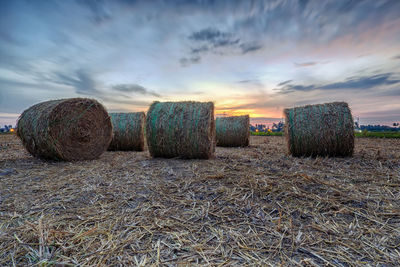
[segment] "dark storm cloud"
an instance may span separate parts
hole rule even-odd
[[[151,91],[140,85],[136,84],[117,84],[119,85],[114,85],[112,88],[117,91],[129,93],[138,93],[144,95],[151,95],[156,97],[160,97],[161,96],[157,93]]]
[[[400,80],[392,77],[396,75],[394,73],[385,73],[376,75],[357,77],[351,77],[342,82],[339,82],[322,85],[298,85],[282,83],[277,86],[286,85],[281,88],[275,89],[283,93],[289,93],[297,91],[304,91],[302,92],[317,90],[341,90],[345,89],[349,90],[354,90],[371,89],[376,88],[379,86],[385,86],[400,83]]]

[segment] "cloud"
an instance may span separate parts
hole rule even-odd
[[[160,97],[161,96],[157,93],[151,91],[140,85],[136,84],[119,84],[112,86],[113,87],[111,88],[117,91],[129,93],[138,93],[144,95],[151,95],[156,97]]]
[[[259,80],[255,79],[249,79],[245,80],[241,80],[236,83],[250,83],[259,82]]]
[[[293,81],[294,80],[286,80],[286,81],[279,83],[278,86],[282,86],[289,83]]]
[[[189,66],[187,65],[198,63],[201,61],[201,57],[199,56],[195,56],[188,58],[184,57],[180,59],[180,63],[182,67]]]
[[[319,63],[317,62],[305,62],[303,63],[295,63],[293,64],[297,67],[306,67],[313,66]]]
[[[281,93],[289,93],[297,91],[311,91],[317,89],[315,85],[307,85],[309,86],[301,85],[290,85],[290,84],[285,86],[281,89],[279,89]]]
[[[209,51],[210,50],[209,46],[205,45],[202,46],[197,48],[192,48],[191,51],[192,54],[196,54]]]
[[[291,1],[266,1],[254,2],[252,6],[248,8],[248,15],[237,18],[234,22],[234,32],[239,31],[254,35],[259,35],[259,38],[265,37],[273,42],[277,40],[283,43],[287,40],[295,40],[299,42],[305,41],[309,43],[311,39],[315,44],[328,44],[333,40],[341,36],[352,35],[357,41],[357,37],[362,37],[367,30],[381,31],[380,26],[388,22],[393,23],[397,20],[400,1],[387,1],[383,2],[369,1],[348,1],[344,0],[338,1]],[[242,10],[246,9],[242,5]]]
[[[196,56],[188,58],[189,57],[185,57],[180,60],[181,66],[186,66],[190,64],[199,63],[201,58],[200,57],[201,54],[209,52],[213,52],[223,56],[229,49],[237,52],[239,50],[241,54],[245,54],[259,50],[263,48],[263,46],[257,42],[241,42],[241,39],[235,36],[233,33],[220,31],[219,29],[215,28],[206,28],[199,31],[195,32],[188,36],[188,39],[194,43],[190,51],[191,54]]]
[[[383,91],[379,92],[379,95],[382,96],[391,96],[389,97],[394,96],[399,97],[400,95],[400,90],[399,88],[395,88],[395,89]]]
[[[379,86],[385,86],[400,83],[400,79],[391,78],[396,74],[392,73],[383,73],[369,76],[355,77],[351,77],[342,82],[338,82],[321,85],[314,84],[308,85],[298,85],[289,84],[285,83],[277,85],[280,86],[285,85],[284,87],[276,89],[282,93],[289,93],[297,91],[304,91],[302,92],[317,90],[343,90],[347,89],[354,90],[358,90],[375,88]]]
[[[56,72],[54,78],[49,81],[51,81],[55,83],[60,84],[71,86],[75,88],[75,92],[79,94],[90,95],[94,95],[99,93],[99,92],[96,88],[96,83],[88,72],[82,69],[80,69],[75,71],[75,73],[71,75],[67,75],[63,73]]]
[[[97,24],[101,24],[108,21],[112,19],[111,13],[110,12],[106,5],[106,2],[102,0],[83,0],[81,1],[76,1],[79,3],[88,8],[91,12],[91,20]]]
[[[213,43],[217,43],[221,41],[228,41],[232,38],[232,34],[224,32],[222,32],[219,30],[215,28],[205,28],[205,29],[192,33],[188,38],[195,41],[203,41]]]
[[[347,79],[346,81],[342,82],[333,83],[318,87],[321,89],[330,89],[328,90],[337,89],[367,89],[372,88],[378,86],[395,84],[400,82],[400,80],[396,79],[391,79],[391,77],[395,74],[391,73],[383,73],[385,74],[380,74],[376,75],[359,77],[352,77]]]
[[[151,101],[144,101],[136,100],[122,99],[116,98],[112,96],[109,96],[103,95],[101,98],[103,101],[111,103],[127,105],[134,106],[146,107],[150,105]]]
[[[242,53],[245,54],[251,52],[253,52],[259,50],[263,48],[263,46],[254,42],[250,43],[244,43],[240,45],[241,50],[242,48]]]
[[[196,44],[200,43],[200,46],[191,49],[191,54],[197,54],[205,52],[212,51],[218,48],[234,47],[238,45],[241,39],[235,37],[232,33],[223,32],[215,28],[206,28],[199,31],[193,33],[187,38],[192,41]],[[197,63],[199,60],[196,61],[191,63]]]
[[[269,1],[211,0],[163,0],[145,1],[123,0],[23,1],[0,1],[0,97],[5,112],[17,112],[20,108],[48,98],[74,97],[78,94],[91,95],[120,106],[142,105],[160,92],[166,98],[171,97],[205,99],[213,92],[215,101],[226,100],[227,105],[241,104],[250,99],[234,98],[264,90],[270,92],[270,85],[278,84],[280,94],[270,94],[268,104],[265,96],[254,96],[254,101],[260,98],[260,104],[272,108],[305,98],[324,101],[328,98],[342,97],[349,101],[359,102],[360,91],[366,89],[362,102],[370,97],[370,102],[382,106],[376,96],[386,94],[385,105],[395,105],[399,77],[392,75],[388,77],[383,74],[397,71],[400,53],[387,54],[399,46],[400,21],[398,17],[400,2],[395,0],[377,1],[301,1],[273,0]],[[132,77],[131,82],[145,80],[155,88],[164,88],[164,91],[151,92],[146,86],[144,92],[137,84],[129,85],[124,77]],[[359,74],[363,68],[370,70],[379,68],[382,76]],[[321,71],[326,74],[324,80],[318,81],[307,80],[307,77],[320,77]],[[202,90],[205,94],[198,97],[190,95],[192,90]],[[317,67],[330,59],[336,63],[324,66],[323,70]],[[374,57],[356,58],[359,54],[373,53]],[[184,69],[180,67],[200,63],[200,67]],[[256,77],[262,77],[261,84],[257,85]],[[326,82],[331,77],[340,77]],[[113,85],[123,90],[114,90]],[[289,92],[296,92],[291,95],[283,95]],[[359,109],[370,109],[371,105]],[[336,67],[343,64],[345,68]]]
[[[262,81],[262,80],[255,78],[257,79],[248,79],[237,81],[236,83],[240,84],[244,84],[246,85],[245,87],[246,89],[251,90],[250,88],[257,88],[262,90],[266,87],[265,86]]]

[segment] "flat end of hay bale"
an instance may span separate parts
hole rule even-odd
[[[72,98],[68,99],[53,100],[40,103],[33,106],[24,111],[18,119],[17,128],[18,135],[26,149],[34,156],[47,159],[73,161],[76,160],[85,160],[98,158],[107,148],[112,139],[112,127],[110,119],[106,110],[99,102],[93,99],[81,98]]]

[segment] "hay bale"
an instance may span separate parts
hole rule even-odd
[[[147,143],[150,153],[154,157],[161,157],[172,158],[172,157],[208,159],[214,155],[215,147],[215,133],[214,104],[211,102],[191,102],[154,102],[150,107],[147,114],[146,123],[146,135]]]
[[[144,151],[144,134],[145,112],[137,112],[135,113],[109,113],[113,127],[113,137],[108,150],[140,151]]]
[[[350,108],[347,103],[343,102],[330,103],[315,105],[309,105],[302,107],[298,107],[284,110],[285,120],[285,132],[289,153],[295,156],[352,156],[354,148],[354,123]]]
[[[83,98],[75,98],[71,99],[65,99],[48,101],[37,104],[24,111],[18,119],[17,128],[17,133],[26,149],[34,156],[47,159],[73,161],[78,160],[85,160],[98,158],[108,147],[112,137],[112,125],[107,112],[103,106],[95,100]]]
[[[250,132],[249,125],[250,127],[249,115],[245,115],[243,116],[222,117],[216,118],[216,138],[217,146],[233,147],[244,146],[249,146],[249,140]]]

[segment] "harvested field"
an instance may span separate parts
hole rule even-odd
[[[356,139],[354,158],[295,158],[287,155],[284,137],[266,136],[251,136],[250,147],[240,148],[216,148],[215,160],[152,159],[148,152],[105,152],[98,160],[78,162],[59,162],[45,161],[31,157],[14,135],[0,135],[0,266],[54,263],[88,266],[101,265],[172,265],[252,266],[256,265],[315,266],[397,266],[400,260],[400,139]]]

